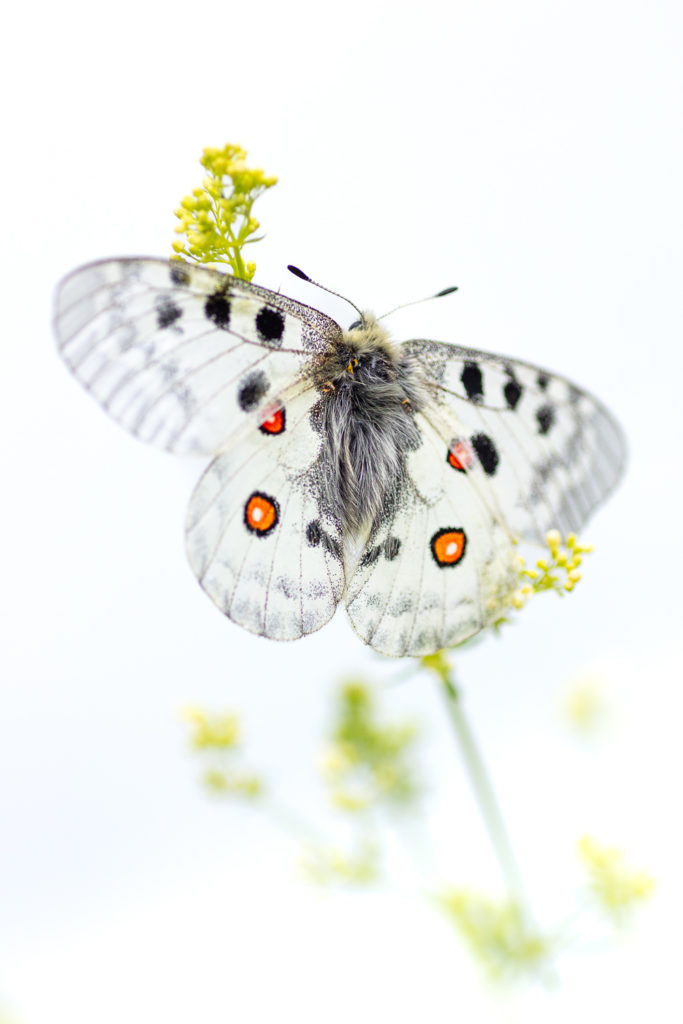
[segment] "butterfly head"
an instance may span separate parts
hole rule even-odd
[[[331,381],[336,389],[355,389],[360,386],[386,381],[394,377],[398,356],[395,346],[391,343],[387,331],[377,322],[372,314],[364,313],[363,319],[354,323],[328,353],[324,360],[324,373],[326,380]]]
[[[344,334],[343,339],[348,348],[359,354],[382,354],[390,361],[395,361],[398,357],[396,345],[391,342],[388,331],[381,325],[371,312],[362,312],[362,318],[352,323]]]

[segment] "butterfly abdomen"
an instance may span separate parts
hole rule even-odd
[[[340,342],[322,358],[318,371],[318,383],[322,393],[320,409],[323,433],[327,440],[322,476],[325,501],[341,521],[344,536],[350,538],[375,525],[403,479],[406,453],[419,446],[419,434],[413,417],[422,405],[421,391],[413,367],[390,341],[385,331],[369,316],[360,328],[346,332]]]

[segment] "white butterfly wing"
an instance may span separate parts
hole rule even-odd
[[[417,362],[424,373],[432,399],[424,413],[444,442],[443,461],[455,447],[455,462],[468,463],[460,468],[466,475],[472,463],[484,470],[491,496],[512,532],[521,538],[541,542],[548,529],[557,528],[564,534],[580,529],[596,506],[613,490],[623,472],[627,447],[620,427],[601,402],[563,378],[526,363],[443,343],[413,340],[402,345],[404,353]]]
[[[334,321],[303,304],[209,268],[156,259],[134,258],[106,260],[86,265],[63,279],[56,295],[55,324],[59,350],[68,367],[111,417],[139,439],[178,453],[213,453],[258,410],[290,389],[295,393],[307,385],[302,373],[307,359],[341,336],[341,329]]]
[[[407,457],[407,475],[387,504],[382,521],[369,540],[348,586],[347,610],[353,626],[364,641],[380,652],[391,656],[424,655],[461,642],[500,617],[509,606],[509,599],[519,583],[514,542],[505,523],[491,503],[486,476],[481,466],[474,466],[467,476],[455,474],[446,460],[443,440],[422,414],[416,416],[423,443]]]
[[[319,455],[323,438],[313,426],[310,413],[318,394],[309,391],[278,410],[258,429],[234,447],[217,455],[198,483],[189,503],[186,531],[188,559],[202,587],[224,614],[253,633],[280,640],[293,640],[320,628],[333,616],[345,586],[339,519],[322,509],[319,482]]]

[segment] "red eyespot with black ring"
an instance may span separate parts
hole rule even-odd
[[[249,531],[263,537],[271,532],[277,524],[279,519],[279,507],[277,501],[272,497],[261,492],[253,492],[245,504],[244,511],[244,523]]]
[[[286,425],[285,408],[279,407],[272,412],[266,413],[266,416],[259,426],[259,429],[263,434],[274,435],[280,434],[285,431]]]
[[[452,441],[447,453],[447,461],[451,467],[459,471],[463,472],[472,467],[474,463],[475,458],[473,446],[467,439],[457,438]]]
[[[452,566],[460,562],[465,553],[467,541],[465,531],[461,528],[450,527],[441,530],[434,534],[430,542],[430,546],[433,558],[439,567],[445,567]]]

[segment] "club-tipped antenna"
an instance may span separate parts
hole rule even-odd
[[[458,290],[458,286],[450,286],[430,296],[404,303],[383,314],[377,320],[383,319],[404,308],[437,298],[443,297],[452,293]]]
[[[338,297],[349,304],[358,313],[361,323],[365,322],[362,311],[350,300],[345,296],[317,282],[312,279],[300,269],[293,265],[287,265],[287,269],[295,276],[323,290],[332,295]]]

